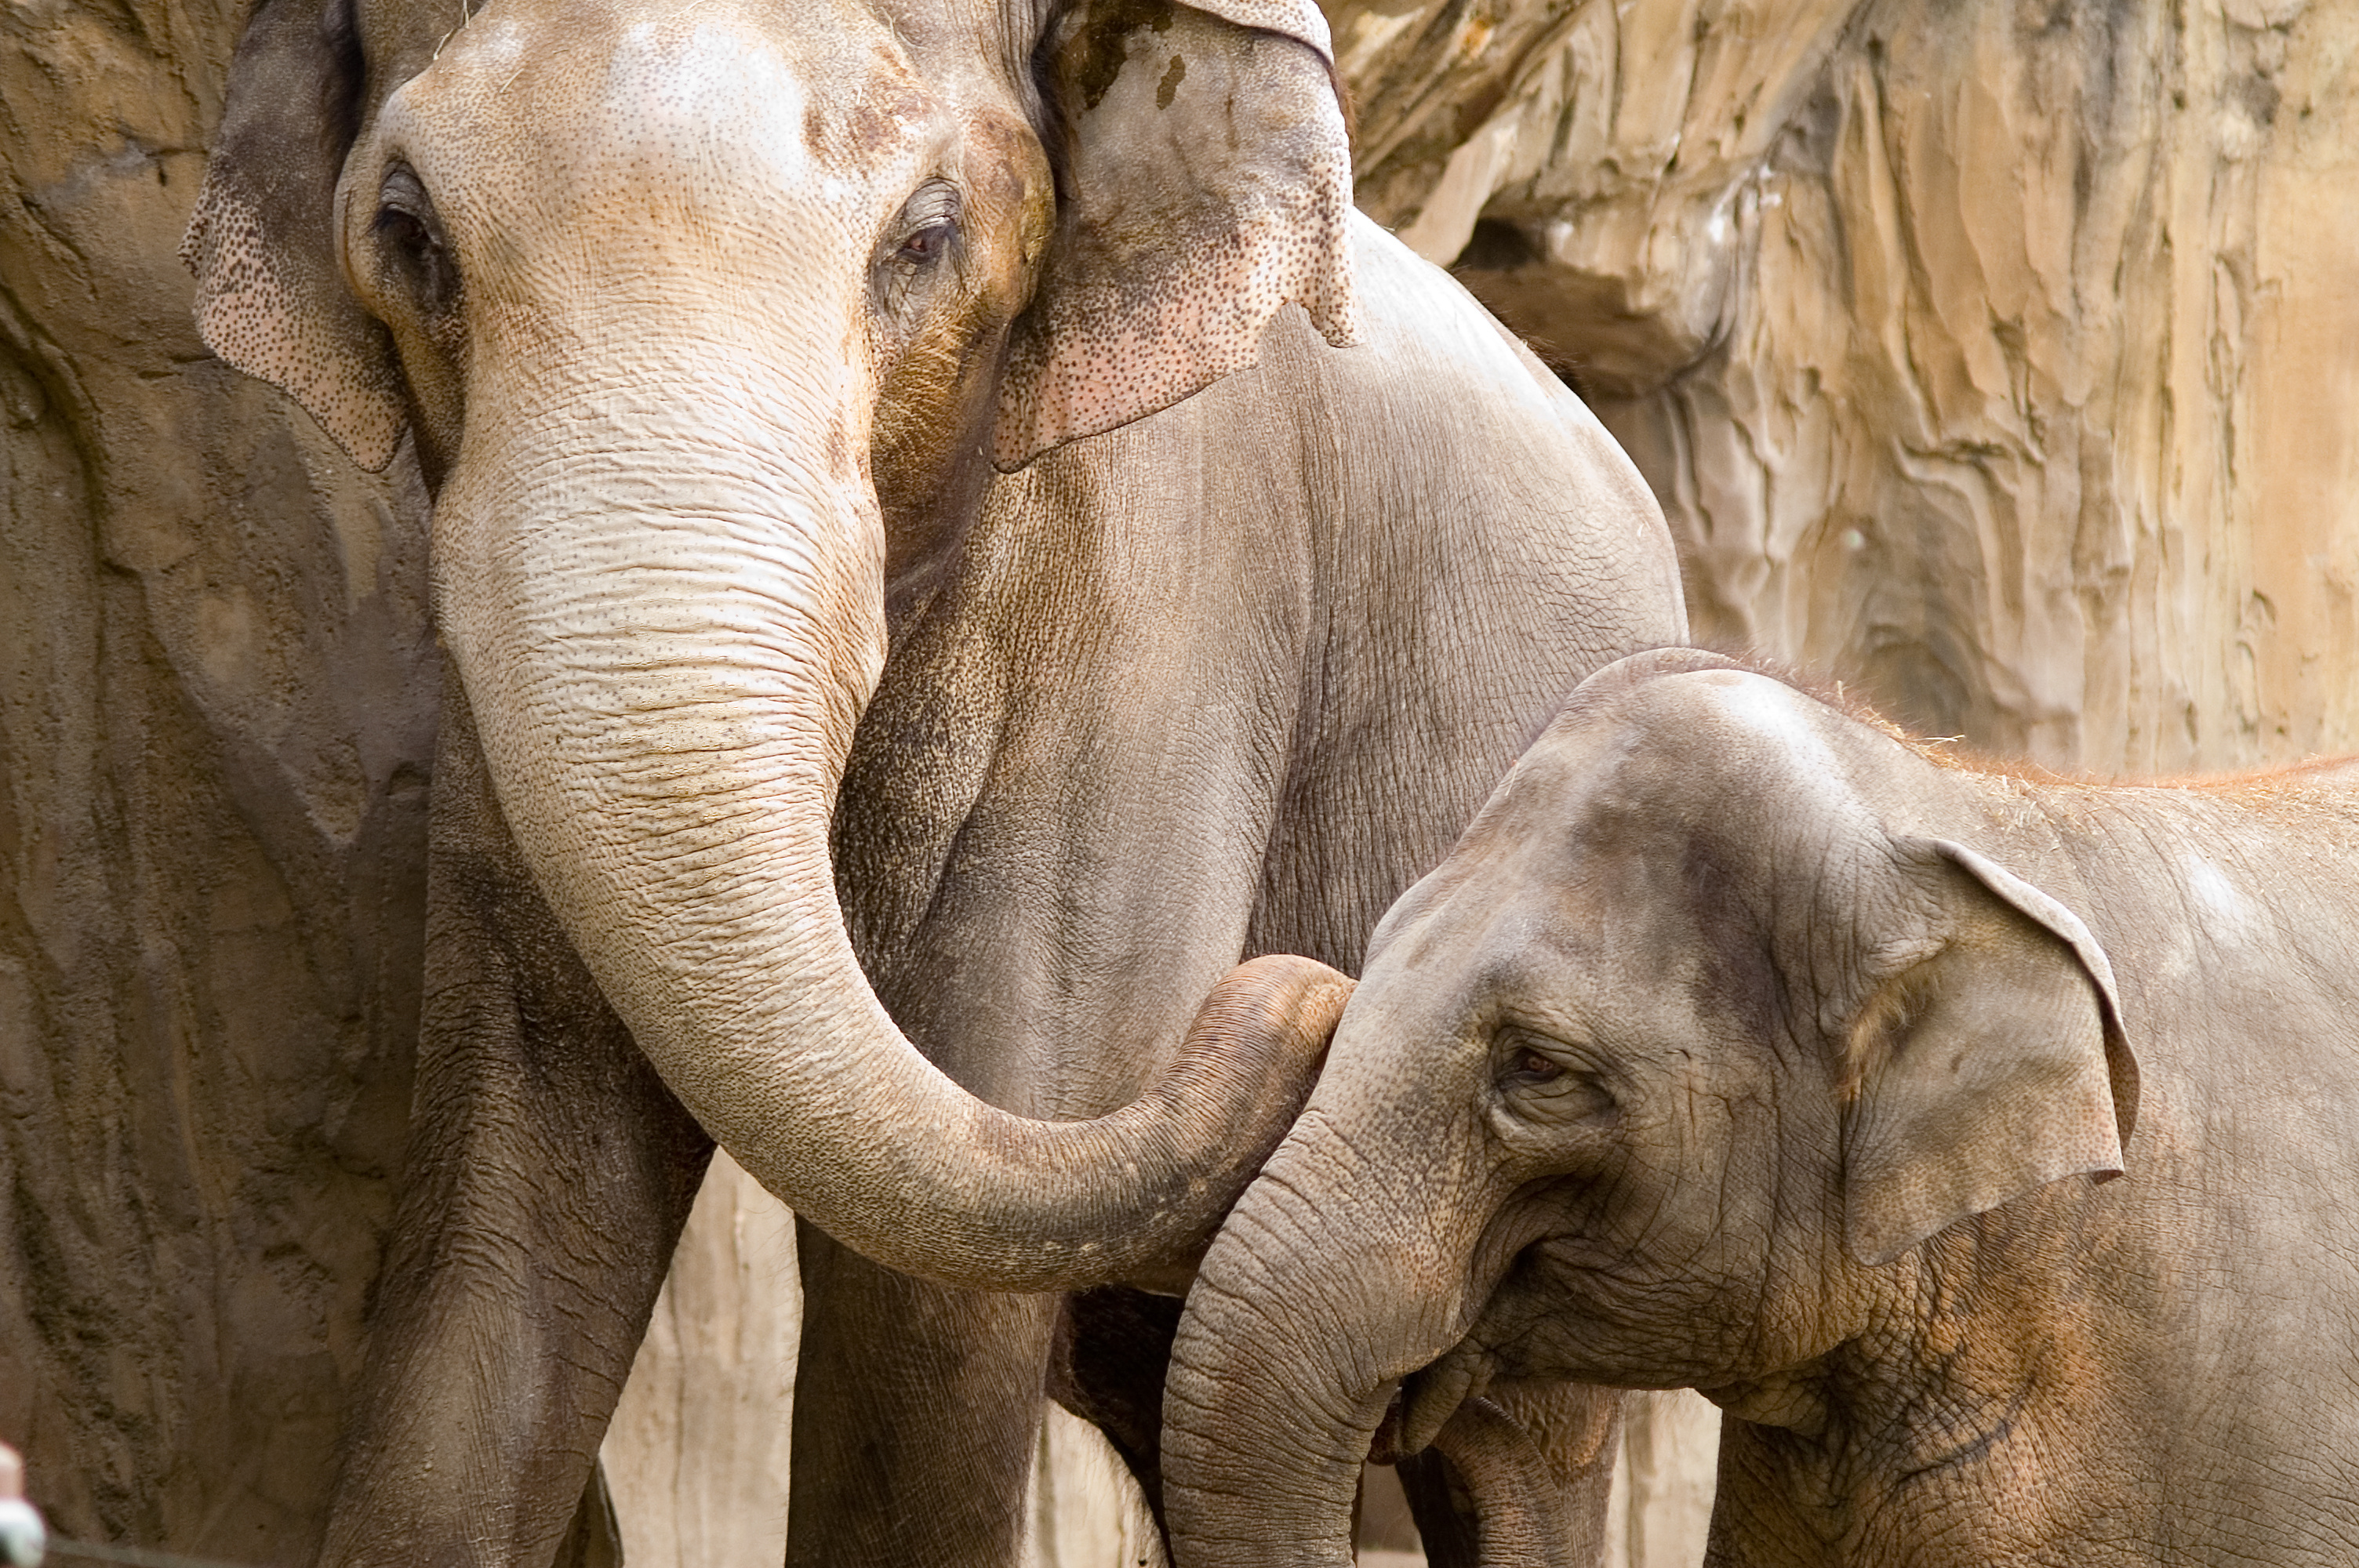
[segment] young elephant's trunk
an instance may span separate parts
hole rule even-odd
[[[1347,1568],[1353,1561],[1350,1525],[1358,1476],[1391,1389],[1359,1356],[1312,1327],[1327,1316],[1317,1303],[1287,1294],[1297,1284],[1283,1260],[1299,1248],[1309,1256],[1327,1233],[1288,1192],[1256,1187],[1240,1203],[1208,1252],[1188,1300],[1167,1376],[1162,1452],[1165,1506],[1176,1568]],[[1371,1260],[1356,1249],[1329,1260],[1338,1271],[1364,1266]]]
[[[1175,1343],[1166,1391],[1163,1455],[1166,1504],[1178,1568],[1339,1568],[1353,1562],[1350,1519],[1360,1469],[1397,1380],[1431,1361],[1463,1335],[1472,1304],[1464,1289],[1473,1238],[1442,1180],[1433,1191],[1372,1190],[1353,1141],[1337,1135],[1315,1103],[1225,1222],[1199,1271]]]
[[[1027,1292],[1154,1275],[1186,1259],[1294,1117],[1349,982],[1306,959],[1266,959],[1231,976],[1204,1007],[1172,1072],[1136,1103],[1099,1121],[1052,1125],[1007,1115],[960,1090],[909,1044],[885,1012],[856,965],[836,900],[827,832],[846,752],[884,659],[881,522],[857,456],[867,441],[865,403],[848,394],[841,334],[813,330],[812,362],[791,374],[766,354],[715,341],[634,343],[633,374],[593,384],[476,390],[464,449],[437,505],[435,551],[441,627],[458,663],[499,797],[525,859],[600,986],[670,1087],[712,1135],[777,1196],[852,1247],[890,1267],[973,1288]]]
[[[1582,1568],[1594,1558],[1581,1549],[1589,1545],[1566,1528],[1564,1487],[1534,1437],[1489,1400],[1474,1399],[1460,1406],[1436,1437],[1432,1447],[1449,1461],[1471,1495],[1476,1517],[1476,1556],[1481,1568]]]

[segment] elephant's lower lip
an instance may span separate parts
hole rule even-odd
[[[1371,1438],[1367,1457],[1367,1463],[1393,1466],[1412,1454],[1400,1445],[1403,1420],[1403,1395],[1397,1389]]]
[[[1375,1462],[1395,1463],[1430,1447],[1443,1427],[1466,1401],[1480,1395],[1489,1382],[1486,1362],[1480,1355],[1454,1351],[1405,1379],[1376,1433],[1375,1444],[1389,1445],[1393,1456]]]

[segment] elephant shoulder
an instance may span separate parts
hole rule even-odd
[[[1266,390],[1304,422],[1322,424],[1318,444],[1333,454],[1335,526],[1361,546],[1408,546],[1374,554],[1414,563],[1420,577],[1461,571],[1483,582],[1516,581],[1571,605],[1617,650],[1685,639],[1674,545],[1655,497],[1639,470],[1591,410],[1455,280],[1362,215],[1352,231],[1364,336],[1351,347],[1329,348],[1299,318],[1272,331],[1265,359]]]
[[[1658,508],[1639,472],[1589,407],[1450,275],[1361,215],[1353,229],[1356,283],[1364,324],[1362,342],[1321,354],[1331,401],[1360,445],[1404,449],[1419,463],[1514,481],[1524,476],[1546,476],[1553,489],[1576,491],[1584,511],[1605,505],[1658,523]]]
[[[1555,412],[1565,401],[1587,413],[1561,383],[1444,269],[1427,260],[1364,214],[1355,212],[1352,233],[1356,290],[1364,314],[1364,359],[1400,370],[1416,369],[1448,384],[1482,386],[1495,397]]]

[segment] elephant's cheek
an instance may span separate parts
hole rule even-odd
[[[955,283],[913,321],[879,315],[875,336],[879,374],[872,471],[891,541],[893,571],[972,513],[989,477],[979,459],[998,413],[1000,381],[1011,325],[1029,301],[1054,223],[1053,184],[1045,155],[1028,125],[1005,114],[987,109],[973,115],[965,126],[963,169],[967,222],[955,262]]]
[[[977,298],[927,322],[890,363],[875,401],[871,469],[887,539],[887,577],[894,578],[955,537],[958,524],[973,512],[989,474],[981,454],[988,431],[1007,323]]]
[[[961,368],[957,354],[941,352],[936,345],[921,343],[906,350],[878,391],[873,422],[875,444],[870,454],[871,474],[886,520],[888,542],[894,535],[898,517],[931,487],[928,481],[943,464],[956,436],[940,429],[942,417],[955,407],[944,381],[955,377]]]

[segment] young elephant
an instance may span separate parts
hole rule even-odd
[[[1470,1395],[1559,1379],[1703,1390],[1727,1412],[1710,1562],[1723,1565],[2350,1562],[2359,1522],[2359,766],[2344,762],[2176,786],[2098,785],[1978,770],[1726,659],[1670,651],[1626,658],[1586,681],[1446,860],[1386,915],[1306,1114],[1224,1227],[1189,1302],[1166,1405],[1166,1491],[1181,1565],[1344,1563],[1352,1479],[1397,1379],[1408,1376],[1398,1445],[1412,1449]]]

